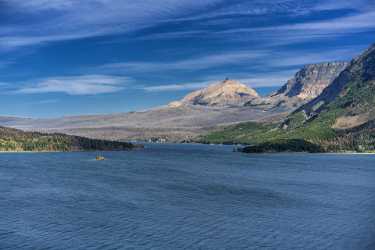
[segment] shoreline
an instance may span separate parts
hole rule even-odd
[[[0,154],[21,154],[26,153],[24,154],[39,153],[79,153],[112,152],[126,152],[146,147],[144,143],[142,146],[136,146],[135,148],[127,150],[84,150],[62,151],[1,151],[0,149]],[[319,152],[315,153],[309,152],[288,151],[286,152],[274,152],[252,153],[248,153],[242,152],[248,154],[309,154],[330,155],[375,155],[375,152],[359,152],[353,151],[331,152]],[[246,147],[246,145],[236,144],[211,144],[195,142],[189,143],[183,142],[185,143],[146,143],[153,145],[163,145],[167,144],[171,145],[201,145],[218,146],[216,147],[225,146],[233,146],[233,148],[240,147]],[[242,151],[236,151],[239,153]]]

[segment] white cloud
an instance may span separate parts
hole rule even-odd
[[[117,92],[123,90],[125,84],[130,82],[131,78],[114,76],[102,75],[84,75],[82,76],[60,77],[53,77],[40,80],[33,84],[29,84],[23,87],[15,92],[25,94],[50,93],[64,93],[70,95],[93,95],[100,94]]]
[[[375,29],[375,11],[370,11],[372,12],[367,12],[354,15],[346,17],[338,18],[326,21],[314,22],[302,23],[298,24],[281,26],[272,28],[271,29],[287,31],[292,31],[299,30],[304,32],[311,31],[318,31],[322,33],[326,33],[327,32],[331,33],[341,31],[350,30],[359,31],[363,31],[363,29]]]
[[[207,69],[220,66],[240,64],[246,61],[251,62],[249,61],[266,56],[265,51],[234,51],[222,53],[205,55],[200,57],[196,57],[188,59],[170,62],[133,62],[115,63],[104,65],[100,67],[103,70],[108,70],[117,72],[121,72],[125,71],[129,72],[158,72],[162,71],[185,70],[196,70]]]
[[[14,63],[14,61],[0,61],[0,69],[5,68]]]
[[[353,9],[364,10],[370,6],[371,6],[371,0],[326,0],[322,2],[318,2],[314,9],[315,10],[332,10],[349,9]]]
[[[234,3],[229,3],[224,0],[201,0],[197,1],[185,0],[137,0],[95,0],[87,1],[65,0],[11,0],[6,2],[5,8],[13,11],[15,15],[21,15],[26,18],[31,14],[30,23],[19,24],[15,23],[2,25],[0,29],[0,49],[16,48],[30,45],[69,40],[102,36],[112,34],[118,34],[153,26],[166,22],[173,22],[177,23],[187,21],[203,23],[208,27],[210,22],[222,22],[232,24],[236,20],[236,16],[255,16],[276,13],[281,13],[286,15],[325,10],[346,9],[357,10],[356,15],[317,22],[309,22],[262,28],[243,28],[243,25],[233,25],[227,30],[216,31],[212,29],[202,30],[202,26],[197,27],[189,26],[189,29],[173,32],[148,34],[138,39],[169,39],[193,37],[217,37],[224,40],[230,40],[241,38],[245,40],[254,41],[264,38],[264,44],[278,42],[282,44],[293,43],[310,39],[331,37],[349,32],[360,32],[364,30],[375,29],[375,16],[374,12],[375,4],[368,0],[305,0],[301,1],[287,0],[277,0],[270,2],[261,0],[247,1],[238,1]],[[40,16],[44,18],[33,18]]]
[[[332,49],[328,48],[324,51],[303,51],[283,52],[275,53],[268,58],[265,62],[266,66],[277,68],[278,67],[295,67],[297,68],[304,65],[317,63],[337,61],[347,61],[358,55],[364,48],[356,46],[344,48],[336,49]]]
[[[280,86],[284,84],[287,80],[293,77],[295,73],[300,69],[296,68],[297,69],[287,70],[271,71],[266,73],[248,74],[239,74],[231,76],[231,78],[235,79],[253,88],[266,87],[271,87]],[[221,76],[215,75],[207,78],[207,82],[216,82],[221,81],[227,77],[224,75]]]
[[[315,5],[312,5],[305,9],[302,8],[299,12],[305,11],[310,13],[329,10],[352,9],[351,15],[348,16],[331,18],[321,21],[309,21],[293,23],[282,25],[259,27],[250,27],[228,25],[229,28],[215,31],[211,29],[200,29],[185,31],[159,33],[157,34],[148,34],[138,39],[172,39],[198,37],[204,37],[222,39],[234,41],[253,41],[260,45],[259,47],[268,47],[291,44],[322,39],[331,39],[346,35],[351,35],[367,31],[375,30],[375,2],[371,3],[366,0],[333,0],[331,1],[316,1]],[[189,17],[181,20],[194,20],[196,19],[204,21],[206,25],[217,22],[225,22],[229,24],[235,20],[232,18],[225,18],[225,15],[219,11],[198,16]],[[292,4],[288,1],[286,1],[281,5],[287,13],[287,6]],[[238,14],[246,14],[246,7],[244,10],[236,12]],[[227,9],[224,13],[231,14]]]
[[[205,81],[207,82],[199,82],[189,83],[173,84],[169,84],[152,86],[148,86],[141,88],[144,90],[150,92],[163,92],[174,91],[189,90],[193,90],[205,87],[206,86],[210,83],[212,82],[208,81]]]
[[[197,72],[201,70],[215,69],[221,67],[235,66],[240,68],[242,72],[250,74],[250,72],[267,70],[269,71],[280,70],[283,68],[292,68],[297,69],[306,64],[319,63],[333,61],[348,61],[365,48],[362,46],[349,46],[338,49],[328,47],[324,50],[303,49],[290,51],[276,50],[241,51],[243,50],[214,54],[210,54],[199,57],[195,57],[182,60],[159,62],[140,61],[136,62],[125,62],[106,64],[94,69],[103,73],[122,74],[141,74],[156,73],[173,74],[177,71],[182,72]],[[231,74],[231,71],[226,74]]]
[[[39,105],[54,104],[59,102],[59,100],[57,99],[44,99],[46,100],[41,100],[29,103],[32,105]]]
[[[217,35],[226,36],[232,35],[236,39],[236,34],[243,39],[247,39],[264,41],[265,45],[269,44],[273,45],[282,44],[287,44],[306,41],[312,41],[313,39],[332,38],[348,34],[358,33],[371,30],[375,30],[375,11],[370,7],[368,11],[362,12],[357,12],[356,14],[344,17],[335,18],[322,21],[297,23],[278,26],[239,28],[230,29],[217,32]]]
[[[292,78],[296,71],[294,70],[289,70],[287,71],[271,72],[268,74],[257,74],[252,77],[234,76],[234,80],[235,79],[253,88],[264,87],[275,87],[283,85],[288,79]],[[158,92],[181,91],[187,91],[200,89],[214,83],[219,82],[226,78],[225,76],[214,75],[204,80],[195,82],[188,83],[172,84],[168,84],[149,86],[142,87],[141,89],[148,92]]]
[[[208,7],[223,0],[202,0],[198,1],[184,0],[165,0],[156,2],[153,0],[98,0],[84,1],[62,0],[13,0],[6,3],[5,7],[19,15],[45,15],[45,18],[30,19],[31,23],[23,24],[3,25],[1,34],[0,47],[7,48],[11,48],[35,44],[58,41],[94,37],[131,31],[155,25],[160,22],[174,16],[190,13],[192,11]]]
[[[33,10],[34,11],[38,10],[40,11],[50,9],[57,9],[55,10],[67,9],[73,6],[74,2],[74,0],[30,0],[26,1],[20,0],[12,0],[13,4],[23,8],[23,10],[29,11]]]

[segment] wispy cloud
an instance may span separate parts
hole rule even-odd
[[[273,87],[282,85],[296,73],[293,69],[288,71],[271,72],[268,74],[256,74],[252,77],[248,77],[246,78],[242,76],[236,76],[235,79],[253,88],[266,87]],[[166,84],[150,86],[146,86],[139,88],[148,92],[158,92],[181,91],[187,91],[199,89],[218,82],[222,81],[226,76],[222,76],[215,75],[208,77],[205,80],[187,83],[171,84]]]
[[[240,4],[238,10],[232,9],[221,10],[209,13],[175,20],[190,21],[197,21],[204,22],[206,27],[215,26],[215,29],[203,29],[200,27],[196,29],[187,31],[172,31],[142,35],[137,39],[182,39],[198,37],[206,37],[212,39],[222,39],[230,41],[249,41],[258,42],[260,48],[291,44],[324,39],[331,39],[347,35],[351,35],[368,31],[375,30],[375,2],[366,0],[334,0],[330,1],[281,1],[272,8],[263,8],[265,13],[279,12],[288,13],[288,9],[299,10],[295,13],[316,13],[323,11],[344,10],[342,9],[352,10],[349,15],[334,15],[331,17],[322,17],[319,21],[303,20],[303,19],[281,25],[270,24],[258,25],[250,25],[247,27],[243,25],[234,25],[237,16],[242,16],[247,14],[246,7]],[[248,15],[252,17],[256,13],[252,8]]]
[[[177,71],[184,72],[194,72],[198,73],[201,70],[209,70],[234,66],[241,69],[242,72],[248,75],[254,70],[261,71],[274,71],[274,69],[291,68],[297,69],[302,66],[307,64],[334,61],[344,61],[349,60],[358,54],[364,48],[360,46],[350,46],[337,49],[327,47],[324,52],[311,49],[304,49],[289,51],[260,50],[246,51],[231,51],[215,54],[209,54],[199,57],[195,57],[183,60],[175,60],[163,62],[151,62],[147,61],[111,63],[100,66],[93,70],[105,73],[124,74],[141,74],[154,73],[173,74]]]
[[[282,0],[277,0],[270,2],[258,0],[254,1],[237,1],[230,3],[220,0],[202,0],[198,1],[184,0],[165,0],[156,2],[152,0],[141,0],[137,1],[127,0],[98,0],[86,1],[64,0],[13,0],[5,3],[4,7],[10,13],[33,17],[37,15],[42,15],[47,18],[31,18],[29,23],[15,24],[6,24],[1,27],[0,47],[11,48],[44,43],[100,36],[120,33],[142,29],[164,23],[203,22],[207,25],[210,22],[224,21],[231,22],[240,16],[255,16],[278,13],[289,14],[301,14],[313,11],[347,8],[360,9],[364,15],[374,7],[368,0],[340,0],[318,1],[306,0],[302,1]],[[341,26],[350,25],[363,28],[371,26],[372,15],[349,18],[337,21]],[[191,29],[175,33],[155,33],[146,37],[172,38],[176,35],[191,36],[197,36],[202,35],[202,31]],[[298,26],[290,27],[286,29],[298,29]],[[205,35],[215,35],[215,32],[209,32]],[[329,26],[333,23],[325,24]]]
[[[202,88],[213,82],[210,81],[206,81],[202,82],[185,83],[177,84],[168,84],[152,86],[147,86],[140,88],[148,92],[159,92],[178,91],[189,90],[193,90],[197,89]]]
[[[318,51],[310,50],[305,51],[301,50],[288,53],[289,52],[282,52],[276,53],[269,58],[264,62],[267,67],[277,68],[280,67],[295,67],[297,68],[307,64],[312,64],[317,63],[337,61],[347,61],[354,57],[358,55],[359,51],[363,50],[364,48],[356,46],[350,47],[337,49],[333,49],[327,48],[327,50],[319,53]]]
[[[241,64],[245,61],[251,61],[264,56],[267,54],[263,51],[230,51],[223,53],[211,54],[202,56],[198,56],[193,58],[188,59],[169,62],[128,62],[107,64],[100,67],[100,69],[105,70],[109,70],[117,72],[142,72],[169,71],[178,70],[191,71],[211,68],[220,66]]]
[[[363,29],[375,29],[375,11],[370,11],[372,12],[367,12],[358,14],[346,17],[338,18],[326,21],[301,23],[291,25],[287,25],[276,27],[270,28],[271,30],[294,31],[317,31],[326,33],[326,32],[330,33],[343,31],[350,30],[359,31],[363,31]]]
[[[333,38],[345,35],[348,35],[368,31],[375,30],[375,5],[374,8],[369,8],[368,10],[357,12],[348,16],[328,19],[321,21],[308,21],[291,24],[266,26],[265,27],[233,28],[216,32],[214,35],[232,37],[232,39],[245,39],[263,41],[263,45],[271,45],[290,44],[307,41],[312,41],[318,39]]]
[[[100,0],[84,1],[62,0],[31,0],[27,1],[19,0],[14,0],[6,3],[5,7],[11,13],[20,14],[32,17],[36,15],[44,15],[44,18],[31,19],[30,23],[3,25],[2,30],[3,30],[0,41],[0,47],[7,48],[12,48],[35,44],[100,36],[119,33],[136,30],[154,25],[174,16],[211,6],[216,3],[223,0],[202,0],[198,1],[182,0],[164,0],[157,3],[152,0],[142,0],[138,1],[128,0]]]
[[[0,69],[5,68],[14,63],[13,61],[0,61]]]
[[[182,24],[189,21],[188,29],[184,28],[176,31],[159,31],[139,35],[137,39],[177,39],[193,37],[206,37],[226,40],[241,39],[251,41],[260,41],[260,45],[276,45],[300,42],[308,40],[329,38],[353,32],[375,29],[375,4],[368,0],[298,0],[277,0],[270,2],[261,0],[228,2],[223,0],[202,0],[198,1],[184,0],[166,0],[160,1],[156,4],[154,0],[98,0],[86,1],[64,0],[15,0],[7,2],[4,6],[11,13],[28,17],[43,16],[43,18],[30,18],[30,23],[3,24],[0,31],[0,49],[10,49],[33,45],[37,45],[54,42],[102,36],[139,30],[167,23]],[[246,16],[250,17],[274,14],[294,15],[330,10],[338,10],[341,9],[349,9],[356,10],[356,14],[346,17],[332,18],[324,21],[312,22],[292,23],[280,26],[271,26],[261,27],[250,24],[248,29],[238,18]],[[215,25],[218,23],[227,25]]]
[[[41,100],[29,103],[32,105],[39,105],[54,104],[59,102],[59,100],[57,99],[44,99],[46,100]]]
[[[369,7],[373,6],[373,2],[371,5],[372,0],[324,0],[326,1],[318,2],[313,9],[314,10],[333,10],[350,9],[361,10],[365,10]]]
[[[125,85],[131,81],[131,79],[124,77],[113,76],[103,75],[85,75],[81,76],[61,77],[54,77],[43,79],[38,80],[33,83],[26,86],[22,87],[15,92],[18,93],[27,94],[50,93],[64,93],[70,95],[95,95],[100,94],[117,92],[123,90]]]
[[[255,17],[264,15],[285,14],[304,14],[310,10],[314,8],[316,1],[306,1],[284,0],[275,0],[271,1],[257,0],[249,1],[243,0],[245,1],[236,1],[232,3],[227,3],[218,8],[213,11],[206,13],[188,16],[189,17],[180,17],[168,20],[170,22],[198,21],[210,21],[222,19],[228,19],[232,17],[241,16]]]

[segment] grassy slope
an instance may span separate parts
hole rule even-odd
[[[318,145],[325,151],[344,151],[348,150],[363,151],[375,151],[375,128],[374,124],[375,116],[375,90],[374,69],[375,61],[374,48],[372,48],[371,53],[367,53],[365,57],[358,60],[352,65],[349,72],[350,76],[345,84],[345,86],[333,100],[319,108],[319,112],[306,119],[303,109],[290,115],[286,121],[282,124],[264,124],[246,123],[228,127],[222,130],[201,137],[198,141],[206,143],[236,143],[268,146],[273,145],[290,145],[294,146],[293,140],[301,140]],[[369,114],[368,124],[373,124],[360,129],[349,131],[336,130],[332,128],[337,118],[344,116],[353,116],[361,114]]]
[[[81,137],[58,134],[45,134],[33,132],[25,132],[15,129],[0,127],[0,151],[79,151],[102,150],[127,150],[133,148],[133,145],[129,143],[118,142],[99,140],[94,140]]]
[[[326,112],[320,117],[306,124],[303,123],[304,119],[303,113],[300,112],[293,115],[289,121],[288,129],[283,129],[281,124],[269,124],[249,122],[250,123],[243,123],[225,128],[221,130],[203,136],[198,140],[204,143],[253,144],[291,139],[302,139],[310,141],[315,141],[328,140],[333,138],[336,136],[336,132],[331,128],[336,116],[336,112]]]
[[[344,151],[348,150],[363,151],[370,151],[374,150],[375,140],[375,131],[371,128],[364,129],[357,132],[345,131],[338,131],[332,128],[337,118],[344,115],[351,115],[358,113],[372,112],[375,106],[375,95],[371,95],[375,92],[375,85],[367,83],[364,88],[359,87],[355,84],[350,84],[346,90],[347,94],[338,98],[330,104],[314,119],[306,121],[302,111],[292,114],[286,122],[287,128],[282,124],[267,124],[245,123],[232,126],[223,129],[203,136],[198,141],[208,143],[228,143],[251,144],[265,144],[263,145],[286,143],[290,140],[300,139],[318,145],[322,146],[324,151]]]

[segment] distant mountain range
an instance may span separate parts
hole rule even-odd
[[[192,92],[181,100],[172,102],[168,105],[141,112],[134,112],[118,114],[66,117],[54,119],[27,119],[8,117],[0,117],[0,125],[30,131],[37,131],[50,134],[55,132],[98,139],[115,140],[159,140],[175,142],[184,141],[190,141],[205,133],[216,130],[221,127],[242,122],[280,122],[294,110],[317,96],[344,70],[348,63],[344,62],[327,63],[308,65],[303,68],[278,91],[266,97],[262,97],[253,89],[237,81],[228,79],[211,85],[205,88]]]
[[[340,151],[375,152],[375,45],[373,45],[361,55],[353,60],[342,71],[340,65],[335,72],[341,71],[337,77],[314,98],[296,109],[281,122],[273,123],[244,123],[211,133],[201,138],[202,142],[219,143],[244,143],[253,145],[245,149],[246,152],[291,151],[335,152]]]

